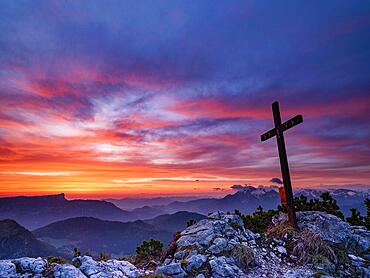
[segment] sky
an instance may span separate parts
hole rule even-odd
[[[51,194],[65,192],[69,198],[98,198],[128,196],[181,195],[217,195],[229,193],[233,184],[267,185],[273,177],[281,178],[275,138],[261,143],[260,135],[273,127],[271,102],[279,100],[283,121],[297,114],[303,114],[304,123],[284,132],[294,187],[303,187],[370,183],[370,1],[82,1],[12,1],[2,0],[0,6],[0,196]]]

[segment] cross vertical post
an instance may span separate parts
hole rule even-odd
[[[284,123],[281,122],[281,118],[280,113],[279,104],[276,100],[272,105],[273,116],[274,122],[274,128],[261,135],[261,141],[265,141],[275,136],[277,141],[281,170],[283,181],[284,187],[284,191],[281,191],[281,199],[283,203],[287,202],[286,203],[288,214],[289,223],[293,228],[298,228],[296,218],[293,195],[288,162],[285,144],[284,136],[283,132],[303,122],[303,118],[302,115],[298,115],[292,118]]]
[[[280,162],[281,170],[286,197],[288,216],[289,222],[292,227],[297,228],[296,216],[294,207],[293,194],[291,182],[288,162],[283,131],[280,128],[281,124],[281,118],[280,113],[279,104],[276,100],[272,105],[272,109],[273,113],[274,123],[276,131],[276,137],[278,148]]]

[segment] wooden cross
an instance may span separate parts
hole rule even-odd
[[[284,123],[281,122],[281,119],[279,107],[279,103],[276,101],[272,103],[272,107],[274,123],[275,127],[272,129],[261,135],[261,141],[265,141],[275,136],[276,136],[280,161],[281,171],[283,180],[285,195],[285,201],[282,197],[281,200],[286,202],[288,212],[288,216],[289,222],[292,227],[297,228],[296,216],[295,214],[293,194],[289,170],[287,155],[285,145],[284,136],[283,132],[303,122],[303,118],[302,115],[298,115],[292,118]]]

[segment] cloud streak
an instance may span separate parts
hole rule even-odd
[[[1,174],[14,175],[20,175],[37,176],[52,176],[50,177],[57,176],[68,176],[72,174],[69,172],[0,172]]]

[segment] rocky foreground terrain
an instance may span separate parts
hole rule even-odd
[[[370,277],[369,255],[370,241],[370,232],[363,227],[352,227],[335,216],[321,212],[298,212],[298,223],[300,230],[296,231],[286,225],[286,216],[281,214],[273,219],[273,225],[266,234],[261,235],[245,229],[242,220],[239,216],[218,212],[212,214],[181,232],[175,241],[170,244],[161,262],[155,262],[144,268],[137,267],[128,261],[116,260],[97,261],[88,256],[81,256],[74,258],[70,264],[49,263],[45,258],[22,258],[0,261],[0,277],[53,277],[57,278],[88,277],[92,278],[115,277],[125,277],[129,278],[144,277],[171,277],[175,278],[190,277],[202,278],[241,277]]]

